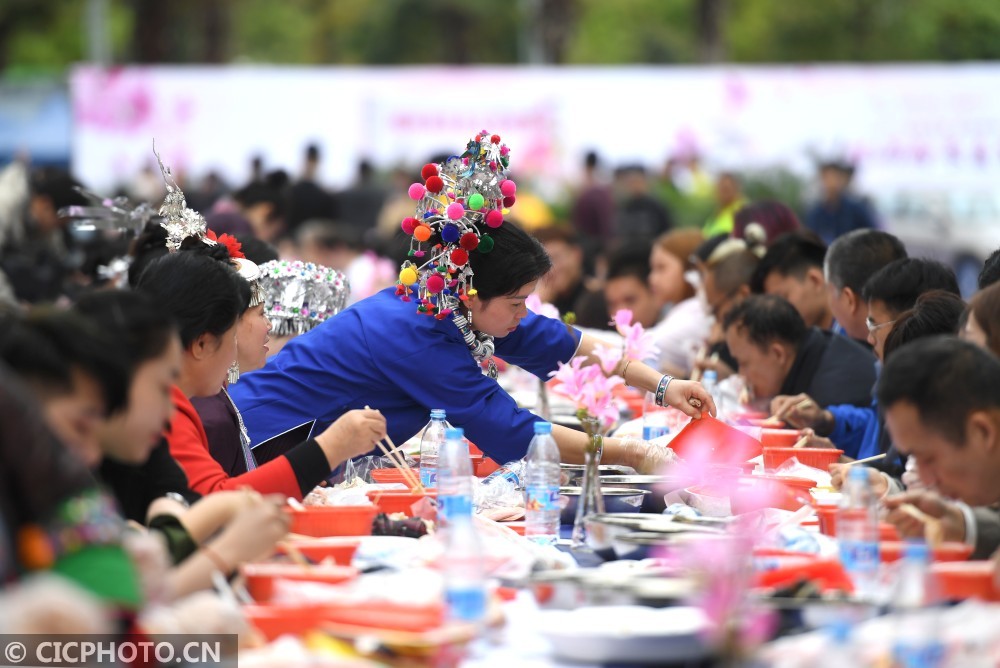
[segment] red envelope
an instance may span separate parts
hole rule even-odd
[[[749,460],[762,454],[762,443],[742,431],[704,413],[702,419],[693,419],[675,436],[669,445],[681,459],[691,459],[704,460],[713,464],[740,465]]]

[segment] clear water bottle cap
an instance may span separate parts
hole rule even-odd
[[[534,423],[534,434],[537,435],[551,434],[552,428],[551,423],[543,421],[539,421]]]
[[[464,438],[464,428],[453,427],[445,430],[445,438],[451,440],[459,440]]]
[[[443,409],[432,409],[430,413],[431,419],[439,419],[443,420],[446,419],[446,411]]]
[[[707,381],[709,380],[713,381],[717,381],[717,374],[716,370],[712,369],[706,369],[703,373],[703,381]]]

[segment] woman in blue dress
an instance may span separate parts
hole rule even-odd
[[[539,243],[513,224],[502,222],[503,211],[515,200],[513,182],[504,178],[507,152],[497,136],[480,133],[463,154],[438,165],[425,165],[422,175],[427,183],[411,185],[410,196],[417,200],[417,216],[403,220],[403,229],[412,236],[411,261],[404,264],[398,284],[359,302],[287,344],[264,368],[244,376],[231,392],[254,444],[313,420],[319,430],[349,410],[370,406],[384,413],[390,438],[402,443],[423,428],[431,408],[445,408],[449,422],[465,429],[466,436],[494,461],[505,462],[524,457],[538,417],[519,406],[496,382],[493,354],[544,379],[560,363],[582,354],[593,364],[595,340],[557,320],[528,312],[525,301],[552,263]],[[696,382],[672,379],[639,362],[622,363],[616,371],[631,386],[658,394],[659,400],[698,418],[702,409],[716,412],[710,395]],[[655,471],[671,457],[669,449],[646,442],[606,438],[602,462],[628,465],[640,471]],[[587,439],[584,433],[555,425],[552,431],[565,463],[582,463]],[[481,366],[488,364],[492,373],[484,374]]]

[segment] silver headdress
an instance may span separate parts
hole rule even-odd
[[[323,266],[297,261],[272,261],[259,266],[262,274],[260,281],[264,296],[265,310],[273,325],[272,334],[279,336],[303,334],[345,308],[350,292],[349,282],[343,273]]]
[[[210,244],[215,243],[206,239],[207,229],[207,223],[204,217],[198,212],[187,207],[186,200],[183,192],[173,179],[171,169],[165,166],[160,155],[155,151],[155,140],[153,151],[164,179],[166,190],[166,196],[159,210],[159,215],[166,219],[160,224],[167,232],[167,240],[166,245],[169,252],[175,252],[179,251],[184,240],[190,237],[197,237]]]
[[[233,236],[224,234],[218,237],[207,228],[207,221],[200,213],[187,207],[186,200],[183,192],[173,179],[171,169],[164,165],[160,155],[156,151],[154,142],[153,151],[164,179],[167,194],[159,210],[159,215],[165,219],[160,223],[167,233],[166,246],[169,252],[178,252],[186,238],[194,237],[209,245],[224,244],[228,250],[232,264],[239,274],[250,284],[251,292],[249,307],[260,305],[264,299],[263,291],[259,283],[261,272],[259,266],[247,259],[242,252],[240,244]]]

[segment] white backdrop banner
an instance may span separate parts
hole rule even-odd
[[[459,151],[480,128],[500,134],[512,148],[512,166],[519,177],[540,176],[547,187],[575,176],[585,151],[595,149],[610,163],[641,162],[658,169],[671,154],[696,151],[715,168],[785,167],[810,175],[818,158],[845,157],[860,162],[859,185],[868,190],[941,188],[983,190],[995,187],[1000,176],[1000,65],[873,66],[549,68],[545,67],[431,68],[168,67],[76,68],[72,74],[73,171],[96,189],[108,189],[133,177],[142,167],[153,165],[151,147],[154,137],[167,162],[196,177],[214,169],[236,185],[247,180],[251,155],[262,155],[267,168],[299,169],[305,145],[315,141],[324,152],[321,178],[329,185],[344,186],[352,180],[358,159],[367,158],[382,167],[421,163],[433,154]]]

